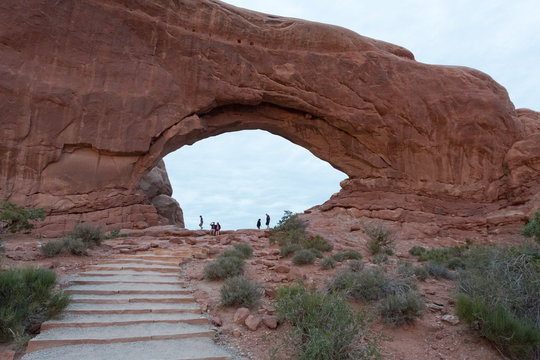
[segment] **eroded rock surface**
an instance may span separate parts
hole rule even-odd
[[[220,133],[248,129],[262,129],[287,138],[348,174],[350,178],[343,185],[343,190],[316,211],[351,212],[353,217],[376,217],[402,224],[411,221],[458,235],[471,227],[474,236],[485,237],[490,233],[476,226],[487,219],[506,219],[514,229],[539,206],[540,114],[529,110],[515,110],[505,89],[485,74],[470,68],[426,65],[415,61],[412,53],[401,47],[359,35],[343,28],[257,13],[209,0],[152,1],[100,0],[89,2],[56,2],[32,0],[0,3],[0,105],[2,112],[0,150],[0,197],[28,206],[44,206],[48,212],[45,229],[58,230],[71,226],[76,221],[97,221],[107,226],[136,227],[165,224],[176,220],[153,205],[156,196],[144,191],[144,178],[170,151]],[[424,229],[418,233],[428,234],[435,229]]]

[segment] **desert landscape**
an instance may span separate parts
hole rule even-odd
[[[414,53],[400,46],[362,36],[341,27],[253,12],[216,1],[141,1],[103,0],[55,3],[35,0],[0,4],[0,105],[3,111],[1,124],[0,195],[2,202],[2,272],[29,266],[54,271],[59,289],[69,291],[77,301],[69,305],[67,312],[97,302],[139,303],[133,291],[153,292],[139,289],[116,294],[122,299],[94,299],[101,294],[76,293],[77,283],[101,277],[123,278],[119,283],[167,282],[180,289],[165,292],[159,302],[190,302],[192,317],[179,323],[206,321],[200,347],[217,352],[184,358],[284,359],[293,357],[312,335],[299,325],[304,315],[287,311],[286,302],[311,297],[322,306],[336,306],[355,321],[346,329],[358,329],[342,353],[307,357],[345,359],[343,352],[365,352],[352,358],[419,359],[471,359],[538,358],[538,320],[522,313],[509,314],[499,303],[484,303],[473,296],[467,272],[491,257],[515,261],[506,274],[523,269],[527,296],[512,288],[526,303],[515,308],[537,309],[538,287],[538,212],[540,208],[540,112],[515,108],[505,88],[486,74],[468,67],[430,65],[415,61]],[[340,190],[327,201],[300,214],[286,214],[273,229],[225,231],[215,236],[207,230],[185,229],[183,211],[173,195],[163,157],[182,147],[225,132],[261,129],[290,140],[348,175]],[[0,359],[33,359],[39,351],[84,343],[82,339],[46,340],[51,328],[31,340],[5,326]],[[244,274],[260,297],[249,306],[223,305],[223,288],[228,279]],[[519,328],[524,343],[513,345],[519,331],[492,336],[484,330],[490,313]],[[41,212],[31,222],[33,229],[10,229],[22,218],[9,218],[6,203]],[[190,337],[184,334],[157,333],[146,338],[162,341]],[[80,227],[100,233],[92,241],[73,232]],[[144,335],[113,340],[120,353],[123,345]],[[369,275],[380,282],[379,287],[361,288]],[[363,310],[369,312],[372,322],[352,316]],[[388,317],[407,298],[410,306]],[[39,334],[39,323],[24,326]],[[93,344],[108,343],[100,337]],[[497,285],[498,277],[486,282]]]

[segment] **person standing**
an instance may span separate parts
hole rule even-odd
[[[258,219],[257,224],[257,228],[260,229],[261,225],[261,219]]]
[[[220,235],[221,226],[219,222],[217,222],[216,227],[216,235]]]
[[[266,228],[269,229],[270,219],[269,213],[268,215],[266,212]]]
[[[200,216],[200,220],[199,227],[200,225],[200,230],[203,230],[203,218],[201,214]]]
[[[216,224],[213,222],[212,221],[210,225],[211,227],[211,235],[215,235],[216,229]]]

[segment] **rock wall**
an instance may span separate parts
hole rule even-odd
[[[399,206],[387,205],[394,198],[406,202],[406,216],[392,220],[405,222],[422,214],[437,214],[444,208],[445,217],[427,217],[441,230],[455,213],[465,221],[471,210],[481,219],[512,211],[511,226],[517,226],[539,206],[540,114],[529,110],[515,110],[505,89],[485,74],[470,68],[426,65],[415,61],[412,53],[402,47],[367,38],[343,28],[256,13],[211,0],[97,0],[89,2],[54,2],[43,0],[0,3],[0,133],[0,197],[28,206],[46,207],[50,228],[62,223],[64,227],[76,220],[102,220],[111,225],[143,227],[182,220],[170,200],[145,191],[145,177],[166,154],[187,144],[228,131],[262,129],[291,140],[349,175],[341,191],[318,210],[325,212],[337,209],[368,210],[367,216],[381,216],[375,211],[396,210]]]

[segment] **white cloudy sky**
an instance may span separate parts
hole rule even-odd
[[[282,16],[299,18],[342,26],[363,35],[403,46],[413,52],[417,61],[433,64],[469,66],[487,73],[508,90],[511,99],[517,108],[526,107],[540,112],[540,2],[536,0],[384,0],[371,1],[365,0],[228,0],[229,4],[253,10]],[[173,196],[183,208],[186,228],[197,228],[199,214],[205,218],[205,229],[211,221],[219,221],[224,229],[254,228],[258,218],[264,219],[266,211],[272,216],[272,227],[286,210],[299,212],[325,201],[335,192],[339,191],[339,184],[346,176],[299,147],[281,138],[262,131],[242,131],[206,139],[180,149],[164,158],[173,188]]]

